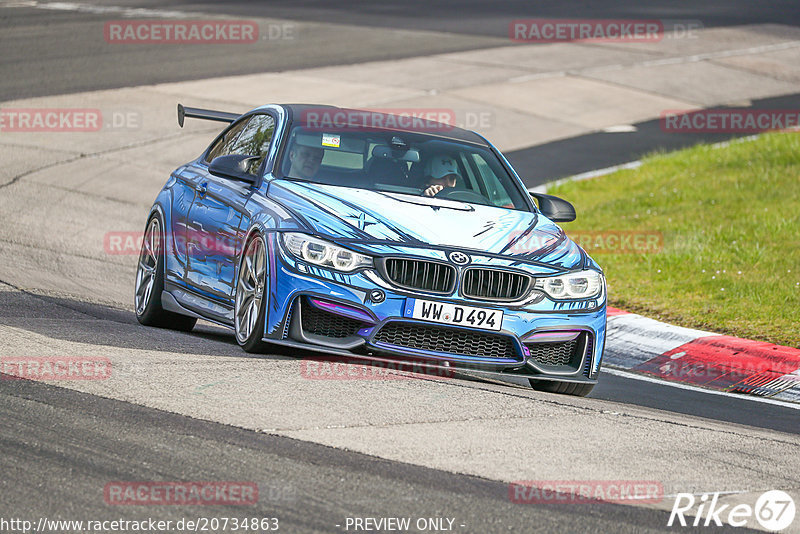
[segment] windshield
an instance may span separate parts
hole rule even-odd
[[[512,178],[495,155],[487,148],[419,133],[391,131],[356,131],[345,129],[321,130],[296,125],[292,130],[280,167],[282,175],[287,178],[332,185],[431,197],[529,211],[528,205]]]

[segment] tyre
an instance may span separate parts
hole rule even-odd
[[[234,319],[237,343],[247,352],[256,353],[266,352],[268,345],[261,340],[265,329],[266,305],[268,299],[267,280],[268,280],[266,243],[261,235],[256,234],[245,246],[240,260],[236,285],[234,315]]]
[[[139,322],[143,325],[185,331],[191,331],[196,322],[196,318],[175,313],[162,309],[161,296],[164,286],[164,270],[165,256],[162,244],[164,243],[161,220],[155,214],[148,222],[142,244],[137,270],[134,301],[136,316]]]
[[[560,394],[564,394],[585,397],[594,389],[594,384],[576,383],[549,381],[544,381],[529,379],[531,387],[536,390],[541,391]]]

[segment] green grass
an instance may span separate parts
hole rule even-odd
[[[800,133],[765,134],[752,141],[736,142],[720,149],[702,145],[678,152],[648,156],[638,169],[621,171],[600,178],[563,184],[548,191],[575,204],[579,219],[563,226],[568,234],[583,231],[655,231],[663,234],[663,248],[659,253],[591,253],[607,274],[610,305],[681,325],[800,348]]]

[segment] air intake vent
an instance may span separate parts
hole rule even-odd
[[[569,366],[574,360],[576,348],[580,345],[577,338],[568,342],[546,343],[538,343],[528,345],[530,352],[530,358],[534,360],[540,365],[557,366]]]
[[[593,336],[588,332],[583,331],[579,334],[572,334],[573,338],[566,340],[542,341],[548,337],[557,338],[561,335],[569,337],[570,331],[564,332],[552,331],[554,332],[542,332],[522,341],[529,350],[529,361],[545,368],[557,368],[564,371],[581,369],[587,378],[591,378],[591,368],[592,350],[594,343]]]
[[[301,310],[301,319],[302,327],[304,332],[320,336],[335,338],[344,338],[355,335],[360,328],[367,326],[365,323],[320,309],[306,301],[302,303]]]

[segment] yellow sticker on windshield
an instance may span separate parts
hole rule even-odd
[[[332,134],[322,134],[322,143],[321,141],[322,146],[332,147],[336,147],[336,148],[340,147],[340,136]]]

